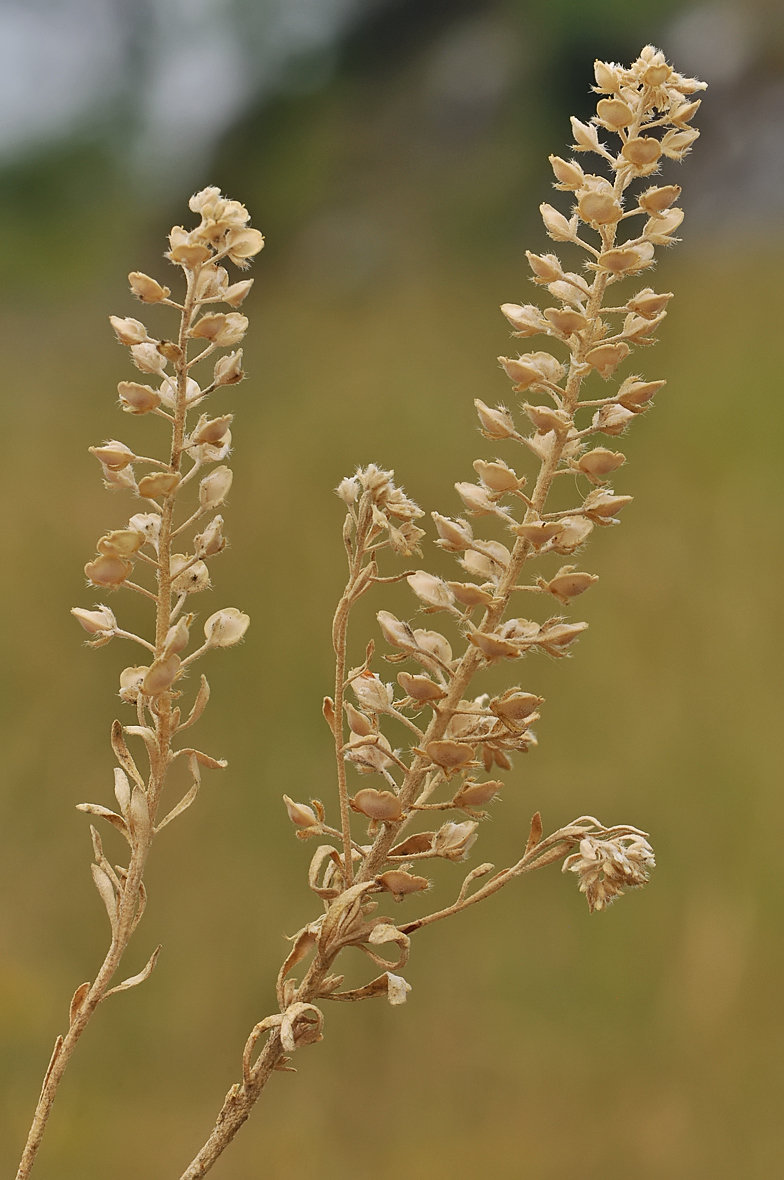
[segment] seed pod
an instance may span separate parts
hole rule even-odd
[[[466,780],[454,797],[453,802],[456,807],[481,807],[492,800],[504,784],[497,780],[490,780],[483,783],[478,783]]]
[[[487,661],[492,662],[504,658],[513,659],[520,658],[522,653],[519,647],[496,635],[475,631],[469,637],[470,642],[480,650]]]
[[[599,576],[576,570],[574,566],[563,566],[555,576],[546,583],[548,590],[556,597],[564,602],[585,592],[597,580]]]
[[[132,571],[133,567],[131,562],[115,556],[101,555],[85,565],[84,570],[86,576],[94,585],[108,587],[115,587],[120,585],[125,581]]]
[[[136,458],[134,452],[123,443],[115,440],[105,442],[102,446],[88,448],[89,452],[95,456],[101,464],[111,471],[119,471],[130,465]]]
[[[216,468],[201,480],[199,486],[199,502],[202,509],[207,510],[215,508],[221,505],[228,494],[231,487],[233,476],[231,469],[225,466]]]
[[[282,796],[285,804],[289,818],[294,825],[301,828],[306,828],[320,826],[318,818],[312,808],[306,805],[295,802],[286,795]]]
[[[119,694],[122,700],[127,703],[136,703],[144,679],[149,670],[149,666],[134,666],[123,670],[120,675],[120,689]]]
[[[601,478],[608,475],[622,465],[625,461],[625,456],[619,452],[613,452],[605,448],[598,447],[582,455],[577,463],[578,468],[590,477]]]
[[[448,552],[461,552],[468,548],[473,540],[473,533],[467,522],[459,519],[457,521],[444,517],[434,511],[431,515],[435,523],[440,539],[435,543]]]
[[[516,689],[509,689],[502,696],[492,699],[489,704],[489,708],[496,716],[505,721],[520,724],[533,716],[544,698],[531,693],[526,693]]]
[[[156,697],[169,690],[180,668],[180,659],[175,653],[155,660],[146,672],[141,684],[141,691],[145,696]]]
[[[669,186],[653,187],[640,194],[638,198],[638,206],[650,215],[657,215],[668,209],[677,200],[681,193],[681,187],[677,185],[667,185]]]
[[[408,697],[420,703],[425,703],[443,699],[446,695],[446,691],[428,677],[423,675],[413,675],[402,671],[397,678],[399,684]]]
[[[546,544],[558,535],[562,530],[562,523],[553,521],[539,521],[522,522],[513,529],[515,533],[529,541],[535,548],[539,548]]]
[[[518,477],[517,473],[506,464],[500,460],[493,462],[486,462],[478,458],[472,464],[483,485],[493,493],[500,494],[521,490],[525,483],[525,479]]]
[[[518,305],[507,303],[500,306],[501,310],[515,331],[515,335],[522,337],[527,337],[546,332],[547,326],[539,309],[532,305]]]
[[[101,537],[97,543],[98,552],[106,556],[130,557],[138,551],[145,542],[145,535],[134,529],[113,531]]]
[[[606,93],[615,93],[620,89],[621,83],[619,71],[614,67],[598,60],[594,62],[594,73],[598,91]]]
[[[447,609],[453,605],[454,595],[443,580],[424,571],[420,570],[409,576],[405,580],[428,611]]]
[[[368,717],[354,708],[354,706],[347,702],[344,706],[351,731],[355,734],[361,736],[369,736],[376,732],[373,725]]]
[[[409,650],[417,646],[410,626],[405,622],[398,619],[388,611],[379,611],[376,616],[383,635],[387,642],[394,646]]]
[[[180,618],[168,631],[165,639],[164,648],[164,655],[178,654],[187,646],[189,639],[189,623],[193,617],[192,615],[185,618]]]
[[[249,616],[233,607],[228,607],[216,612],[208,618],[204,625],[204,632],[207,643],[211,647],[228,647],[237,643],[244,637],[250,622]]]
[[[233,307],[238,307],[243,303],[254,283],[253,279],[238,282],[233,284],[226,289],[223,294],[223,301]]]
[[[597,265],[617,275],[635,273],[651,265],[654,259],[654,246],[649,242],[644,242],[637,245],[614,248],[603,252],[599,257]]]
[[[565,216],[547,203],[542,203],[540,207],[540,211],[546,232],[554,241],[573,241],[576,231],[576,226],[572,226]]]
[[[190,332],[190,336],[197,339],[205,339],[221,347],[231,346],[239,342],[244,336],[248,326],[248,319],[239,313],[211,313],[204,316],[194,325]]]
[[[623,433],[635,416],[633,412],[625,407],[617,404],[608,404],[601,407],[593,417],[592,424],[594,429],[609,436],[617,436]]]
[[[390,849],[389,857],[406,857],[427,852],[431,850],[435,832],[430,831],[415,834]]]
[[[465,507],[471,515],[476,516],[491,515],[500,510],[496,508],[495,502],[490,499],[487,491],[483,488],[467,482],[457,482],[455,487]]]
[[[650,288],[645,288],[627,302],[626,306],[629,310],[645,318],[655,318],[664,310],[672,297],[672,293],[657,294]]]
[[[133,362],[137,368],[144,372],[165,376],[166,360],[158,351],[157,346],[153,343],[142,343],[131,347],[131,354]]]
[[[652,137],[638,137],[628,140],[623,146],[621,154],[634,168],[638,175],[643,175],[650,172],[655,168],[662,153],[663,147],[658,140]]]
[[[586,516],[597,523],[605,523],[617,515],[619,511],[632,501],[633,497],[629,496],[617,496],[613,494],[612,489],[597,489],[589,494],[583,504],[583,510]]]
[[[223,520],[222,516],[216,515],[202,534],[194,536],[194,544],[196,555],[201,558],[210,557],[222,551],[226,547],[226,542],[222,532]]]
[[[378,675],[365,670],[351,680],[351,686],[361,706],[371,713],[387,712],[393,698],[393,691],[392,686],[383,684]]]
[[[475,399],[474,403],[480,421],[482,432],[487,438],[494,440],[500,440],[516,436],[516,432],[513,419],[509,411],[500,405],[492,409],[479,399]]]
[[[426,753],[434,763],[448,772],[455,770],[468,764],[473,757],[474,747],[466,743],[456,742],[445,740],[436,740],[428,743],[426,747]]]
[[[588,351],[585,357],[586,362],[594,367],[604,379],[608,379],[619,365],[630,353],[630,347],[624,342],[601,345]]]
[[[220,358],[215,364],[213,376],[213,381],[216,386],[235,384],[243,379],[245,375],[242,366],[242,348]]]
[[[474,821],[465,821],[461,823],[448,822],[439,829],[433,843],[433,849],[438,856],[453,861],[464,860],[477,838],[478,823]]]
[[[584,544],[594,527],[591,521],[583,517],[564,517],[560,522],[562,527],[561,531],[552,543],[552,549],[556,552],[563,555],[569,555],[573,553]]]
[[[173,495],[182,479],[178,472],[159,471],[145,476],[139,481],[139,494],[145,498],[152,499]]]
[[[400,870],[390,870],[376,877],[376,881],[386,891],[391,892],[395,901],[400,901],[407,895],[426,890],[430,887],[430,881],[426,878],[412,875]]]
[[[116,619],[112,611],[105,606],[101,606],[92,612],[81,608],[71,608],[71,612],[88,634],[93,635],[98,635],[108,632],[113,632],[116,627]]]
[[[263,235],[256,229],[245,227],[231,229],[227,235],[226,241],[229,248],[229,258],[236,264],[242,266],[245,261],[260,252],[264,245]]]
[[[173,554],[171,560],[172,582],[172,590],[178,594],[184,593],[188,594],[195,593],[208,588],[210,584],[209,574],[206,564],[200,560],[194,561],[190,556],[181,554]]]
[[[208,246],[199,243],[197,239],[186,231],[180,225],[172,229],[169,235],[170,248],[166,256],[173,262],[190,270],[194,270],[207,261],[210,256],[210,250]]]
[[[622,385],[617,396],[620,404],[628,410],[634,411],[646,407],[655,394],[665,385],[667,381],[642,382],[634,378],[628,378]]]
[[[371,788],[367,788],[357,792],[355,796],[349,800],[352,810],[362,814],[371,819],[381,822],[394,822],[402,818],[403,814],[400,801],[396,795],[388,791],[377,791]]]
[[[545,406],[534,406],[527,403],[522,406],[529,418],[540,433],[545,434],[551,431],[562,433],[568,430],[572,423],[570,417],[565,412]]]
[[[633,112],[626,103],[618,99],[602,99],[597,104],[597,117],[604,126],[611,130],[616,130],[629,125],[633,122],[634,118]]]
[[[580,635],[589,625],[585,622],[577,623],[557,623],[543,628],[539,642],[539,646],[552,655],[563,655],[565,651]]]
[[[197,424],[190,439],[191,445],[199,445],[203,444],[218,445],[222,442],[233,419],[233,414],[228,414],[218,418],[209,420],[205,414]]]
[[[443,635],[433,630],[415,629],[413,632],[418,648],[433,655],[445,665],[451,664],[453,656],[451,645]]]
[[[125,345],[132,346],[147,343],[150,339],[145,325],[136,319],[129,317],[125,318],[110,316],[110,322],[119,342]]]
[[[143,302],[151,304],[162,302],[170,296],[170,289],[159,284],[156,280],[141,272],[131,272],[128,276],[129,284],[134,295]]]
[[[462,606],[472,609],[478,606],[487,606],[493,599],[493,594],[473,583],[453,582],[446,583],[452,591],[456,599]]]
[[[160,406],[161,400],[159,393],[155,390],[148,386],[133,382],[120,382],[117,387],[121,405],[125,412],[139,415],[148,413]]]
[[[584,330],[589,322],[583,314],[570,308],[547,308],[544,314],[545,318],[555,329],[560,334],[567,337]]]
[[[575,161],[567,161],[555,155],[550,155],[549,159],[559,187],[566,190],[574,191],[582,187],[584,183],[584,171]]]
[[[589,190],[582,194],[578,202],[578,209],[580,216],[585,222],[594,226],[600,226],[617,223],[622,218],[622,209],[619,203],[611,193]]]
[[[563,272],[558,258],[554,254],[538,255],[526,250],[526,256],[534,276],[535,281],[543,283],[550,283],[563,278]]]

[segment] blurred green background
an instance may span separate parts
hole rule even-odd
[[[248,1029],[270,1011],[284,940],[319,910],[304,881],[311,848],[294,840],[279,796],[335,798],[329,736],[319,709],[332,677],[329,624],[343,581],[340,505],[330,490],[359,463],[383,463],[427,510],[458,511],[454,480],[471,478],[470,460],[499,450],[476,435],[472,399],[508,399],[508,385],[494,358],[510,346],[499,303],[531,299],[523,251],[546,246],[535,208],[551,192],[547,153],[568,154],[568,114],[587,116],[593,57],[629,61],[648,40],[709,83],[696,150],[682,168],[686,241],[658,264],[656,289],[677,292],[657,349],[639,358],[645,376],[669,380],[654,410],[631,431],[616,490],[636,496],[618,529],[597,530],[582,563],[602,579],[574,610],[592,625],[569,662],[532,658],[513,673],[546,698],[536,751],[518,760],[477,852],[500,866],[518,857],[532,812],[540,807],[549,830],[584,812],[651,831],[659,864],[650,887],[595,916],[556,866],[510,888],[488,905],[416,936],[407,1007],[328,1005],[325,1043],[297,1055],[298,1075],[274,1078],[255,1115],[212,1174],[227,1180],[391,1180],[392,1176],[555,1180],[570,1175],[667,1180],[780,1176],[784,953],[781,870],[781,376],[784,39],[778,6],[566,1],[288,4],[321,15],[320,35],[243,66],[244,90],[222,106],[232,59],[210,51],[209,19],[255,53],[273,24],[275,4],[200,5],[116,6],[128,35],[125,88],[103,102],[98,90],[69,124],[10,144],[0,160],[4,404],[2,774],[0,790],[0,1166],[11,1175],[70,995],[95,970],[106,944],[106,919],[90,882],[88,824],[76,802],[111,802],[110,720],[125,709],[114,696],[119,670],[137,658],[118,642],[92,653],[67,609],[94,604],[81,572],[101,531],[124,524],[131,502],[103,493],[88,446],[117,435],[152,450],[156,423],[118,415],[115,383],[132,375],[105,317],[139,314],[124,281],[132,268],[169,280],[163,238],[195,189],[212,182],[246,203],[269,242],[255,266],[246,357],[250,379],[214,404],[235,411],[235,484],[226,518],[232,548],[213,565],[214,592],[197,609],[237,605],[253,617],[247,643],[208,660],[213,696],[196,744],[231,763],[225,774],[208,774],[198,803],[156,842],[148,874],[150,905],[126,964],[130,975],[163,943],[153,979],[100,1011],[68,1071],[35,1174],[42,1180],[176,1178],[202,1141],[231,1082]],[[198,25],[191,70],[172,66],[170,96],[145,107],[154,44],[160,73]],[[380,606],[413,616],[411,595],[395,586],[359,614],[352,641],[357,663]],[[436,874],[440,900],[452,896],[461,871],[447,864]],[[115,594],[110,605],[141,627],[146,608]],[[425,564],[452,577],[453,565],[428,542]],[[161,112],[179,102],[192,123],[166,127]],[[170,41],[156,41],[155,11],[167,13]],[[432,900],[412,899],[399,912],[414,917]],[[0,8],[1,39],[20,11]]]

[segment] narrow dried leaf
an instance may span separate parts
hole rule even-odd
[[[96,864],[91,864],[91,870],[94,882],[107,911],[113,932],[116,928],[117,914],[117,903],[114,888],[109,877],[102,867]]]
[[[71,1001],[69,1013],[69,1025],[72,1025],[82,1006],[83,1002],[89,991],[91,984],[87,981],[80,985],[76,990]]]
[[[202,675],[198,692],[193,705],[186,721],[179,726],[180,731],[184,730],[197,722],[206,708],[210,695],[210,689],[206,677]]]
[[[116,719],[112,724],[111,731],[111,742],[115,755],[123,768],[139,786],[144,787],[144,781],[129,751],[123,735],[123,725]]]
[[[146,844],[149,840],[152,830],[148,802],[144,791],[139,786],[134,786],[131,798],[129,819],[131,831],[138,842]]]
[[[196,781],[179,802],[156,826],[154,830],[156,834],[169,823],[185,811],[194,802],[199,790],[199,784]]]
[[[133,976],[128,978],[106,992],[105,998],[111,995],[134,987],[145,981],[151,974],[156,964],[161,948],[160,944],[154,951],[144,968],[140,972]]]
[[[540,813],[537,811],[532,819],[529,835],[525,850],[525,856],[540,842],[543,832],[543,826]]]
[[[130,843],[130,835],[125,821],[120,815],[101,805],[90,803],[77,804],[77,809],[84,812],[106,820],[121,832]]]

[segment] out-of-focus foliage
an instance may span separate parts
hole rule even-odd
[[[73,805],[111,792],[110,720],[124,708],[113,694],[127,651],[86,651],[68,607],[93,604],[81,572],[100,531],[125,521],[127,505],[104,494],[87,447],[116,433],[115,383],[129,375],[105,316],[135,314],[123,277],[132,268],[166,277],[163,234],[201,179],[246,202],[269,241],[256,269],[247,383],[222,395],[235,411],[236,477],[226,523],[232,546],[216,567],[214,607],[234,602],[254,620],[243,648],[213,655],[204,746],[230,759],[229,771],[208,777],[197,806],[156,845],[149,879],[151,902],[131,970],[161,941],[164,949],[150,983],[106,1004],[68,1072],[39,1165],[42,1179],[171,1177],[189,1160],[232,1080],[248,1028],[269,1011],[284,940],[315,912],[304,878],[309,852],[293,839],[280,796],[333,798],[329,734],[319,710],[331,676],[329,622],[343,576],[339,505],[330,490],[360,462],[382,462],[425,507],[457,512],[453,481],[470,477],[470,460],[496,452],[476,434],[471,399],[504,400],[509,387],[494,358],[509,345],[498,303],[530,298],[522,249],[544,245],[533,211],[549,193],[546,153],[566,154],[569,112],[581,113],[594,55],[628,59],[647,39],[667,44],[668,24],[631,3],[562,3],[547,5],[403,5],[382,10],[347,40],[331,81],[318,91],[265,103],[226,135],[211,169],[163,208],[130,185],[100,142],[73,143],[6,172],[3,205],[4,546],[0,894],[0,1165],[10,1172],[69,996],[99,959],[105,919],[92,894],[88,827]],[[740,159],[757,136],[757,169],[770,167],[750,96],[778,75],[769,44],[763,72],[707,91],[703,139],[683,168],[686,241],[658,268],[656,288],[676,292],[660,346],[643,357],[646,376],[669,379],[656,407],[632,434],[616,490],[636,495],[619,528],[601,531],[584,558],[602,580],[583,600],[590,629],[570,662],[530,658],[520,667],[525,686],[546,696],[537,749],[518,762],[484,845],[499,866],[517,854],[534,809],[553,827],[583,810],[651,831],[660,865],[648,890],[595,917],[557,869],[518,884],[478,915],[418,935],[409,1004],[329,1008],[325,1043],[300,1054],[297,1077],[277,1077],[215,1176],[379,1180],[475,1176],[559,1180],[577,1166],[585,1175],[768,1180],[781,1159],[782,889],[775,842],[780,822],[780,403],[781,238],[742,217],[722,135],[738,103],[750,112]],[[400,587],[372,606],[354,631],[355,652],[362,650],[378,605],[413,618],[415,601]],[[677,59],[678,68],[711,76],[703,64]],[[448,891],[454,866],[442,865],[438,881]],[[148,440],[148,422],[122,422]]]

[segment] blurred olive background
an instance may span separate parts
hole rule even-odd
[[[709,83],[695,154],[667,176],[684,183],[685,242],[660,262],[654,284],[677,294],[657,348],[634,364],[669,385],[629,437],[615,489],[636,495],[619,528],[596,531],[582,563],[602,580],[574,609],[592,625],[570,661],[533,658],[503,675],[546,697],[537,750],[518,760],[472,859],[516,860],[537,807],[549,830],[584,812],[651,831],[659,864],[650,887],[591,917],[574,881],[551,868],[508,889],[490,904],[416,936],[407,1007],[327,1005],[325,1042],[296,1056],[297,1076],[279,1076],[214,1175],[229,1180],[371,1180],[494,1177],[760,1178],[780,1175],[784,943],[781,932],[781,382],[784,41],[779,6],[563,0],[236,3],[75,1],[0,8],[0,40],[19,87],[0,136],[3,348],[3,768],[0,802],[0,1161],[12,1175],[50,1052],[74,988],[94,972],[107,943],[106,917],[91,884],[89,827],[76,802],[111,802],[110,721],[126,709],[115,696],[118,672],[138,657],[119,641],[92,653],[67,609],[95,602],[81,571],[103,529],[121,526],[138,505],[103,492],[88,446],[117,435],[149,452],[164,442],[154,421],[118,415],[115,382],[134,377],[105,317],[143,314],[124,283],[131,268],[178,281],[161,255],[168,226],[186,220],[189,193],[210,182],[247,204],[269,244],[254,266],[245,382],[213,403],[235,412],[235,484],[226,518],[232,548],[213,564],[214,590],[199,612],[236,604],[253,617],[246,644],[208,659],[213,696],[196,744],[231,763],[226,773],[207,774],[198,803],[156,842],[148,874],[150,905],[126,964],[130,975],[163,943],[153,979],[100,1011],[67,1073],[36,1172],[41,1180],[176,1178],[202,1141],[232,1081],[249,1027],[274,1009],[273,979],[290,935],[319,911],[304,879],[312,847],[295,841],[279,797],[335,799],[329,737],[319,709],[332,677],[329,623],[343,580],[340,505],[330,490],[359,463],[383,463],[427,510],[458,511],[454,480],[471,478],[471,459],[499,451],[477,435],[471,399],[508,400],[508,383],[494,360],[511,346],[499,303],[531,299],[523,249],[546,247],[535,209],[551,193],[547,153],[568,154],[568,114],[589,115],[593,57],[629,61],[648,40]],[[356,619],[352,651],[358,663],[380,606],[414,617],[408,589],[390,587]],[[128,624],[145,627],[146,605],[119,592],[108,601]],[[434,871],[441,901],[454,895],[462,870],[447,864]],[[454,577],[451,560],[427,542],[425,565]],[[33,17],[40,21],[27,76],[21,51]],[[433,901],[422,897],[400,907],[413,918]]]

